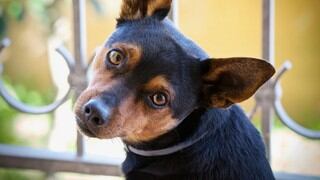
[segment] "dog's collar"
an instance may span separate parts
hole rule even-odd
[[[200,140],[207,135],[208,131],[205,131],[204,133],[197,137],[192,136],[189,138],[175,145],[165,148],[161,149],[157,149],[149,150],[139,149],[130,145],[126,145],[126,149],[131,152],[138,155],[148,157],[160,156],[169,155],[182,150],[194,144]],[[183,122],[185,121],[186,117],[188,117],[194,110],[188,112],[183,115],[184,118],[182,118],[183,120],[179,122],[177,126],[178,126]]]
[[[187,140],[173,146],[161,149],[151,150],[146,150],[138,149],[132,146],[128,145],[126,146],[128,151],[141,156],[151,157],[156,156],[160,156],[169,155],[182,150],[194,144],[206,136],[208,132],[205,132],[200,136],[191,140]]]

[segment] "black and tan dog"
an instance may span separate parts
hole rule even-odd
[[[253,95],[258,88],[274,74],[274,68],[264,61],[252,58],[233,58],[219,59],[209,58],[204,51],[174,28],[170,21],[165,18],[170,8],[171,0],[124,0],[116,30],[106,42],[96,56],[93,63],[94,72],[93,77],[88,87],[78,99],[75,108],[79,129],[87,136],[101,138],[109,138],[120,137],[127,146],[127,155],[122,168],[127,179],[147,180],[152,179],[197,179],[201,180],[224,179],[275,179],[265,155],[264,145],[258,132],[237,105],[232,105],[246,99]]]

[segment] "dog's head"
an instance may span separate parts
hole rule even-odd
[[[197,57],[191,55],[181,43],[172,37],[172,32],[168,31],[163,22],[170,9],[171,0],[123,0],[121,12],[116,30],[97,53],[92,65],[94,70],[93,77],[87,88],[78,99],[75,106],[78,126],[83,133],[91,137],[106,138],[120,137],[129,142],[138,142],[151,140],[173,129],[189,114],[195,109],[200,107],[225,108],[232,104],[240,102],[252,96],[258,88],[272,76],[274,72],[273,67],[264,61],[251,58],[208,59],[200,61]]]

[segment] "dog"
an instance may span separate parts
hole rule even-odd
[[[105,139],[120,137],[125,144],[127,156],[121,167],[127,180],[172,179],[181,180],[191,179],[208,180],[240,180],[265,180],[274,179],[273,173],[266,158],[264,145],[259,133],[251,123],[239,106],[234,104],[244,101],[254,94],[258,88],[271,78],[275,71],[273,67],[265,61],[253,58],[244,57],[222,58],[211,58],[198,46],[179,32],[166,17],[170,9],[171,0],[123,0],[120,13],[115,31],[97,53],[92,63],[93,75],[88,86],[76,101],[74,109],[79,130],[84,134],[90,137]]]

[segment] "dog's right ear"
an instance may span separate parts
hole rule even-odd
[[[165,18],[170,10],[172,0],[123,0],[122,3],[120,16],[117,21],[121,21],[132,20],[141,19],[149,16],[153,16],[161,20]]]

